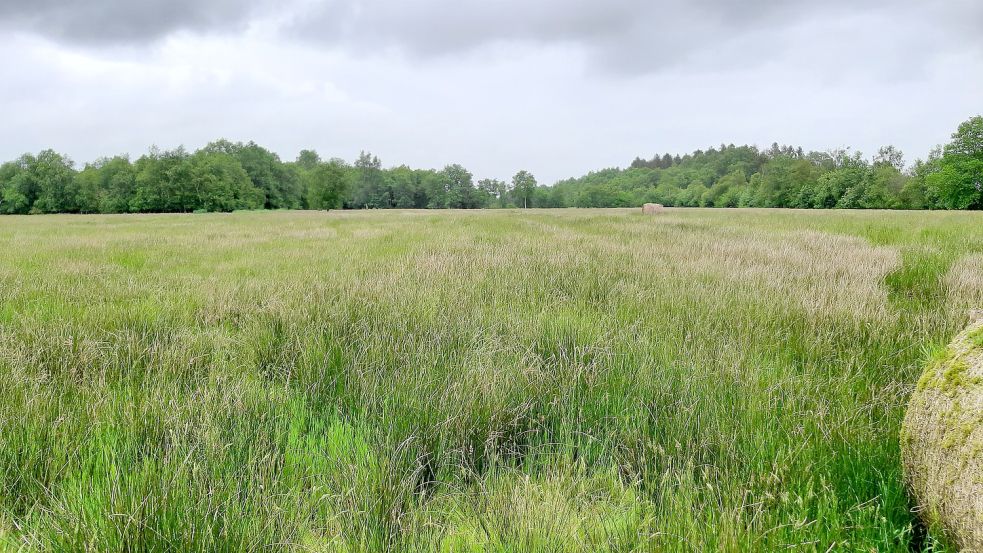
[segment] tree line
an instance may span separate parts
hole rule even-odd
[[[673,206],[728,207],[835,208],[924,209],[983,209],[983,116],[970,119],[960,125],[949,143],[932,151],[927,157],[906,168],[902,152],[892,146],[883,147],[870,159],[844,149],[819,152],[775,144],[763,151],[753,146],[723,145],[683,156],[657,155],[648,160],[636,158],[628,169],[608,169],[557,183],[550,192],[558,203],[582,207],[625,207],[650,202]]]
[[[103,158],[77,169],[71,159],[50,149],[0,165],[0,214],[59,213],[211,212],[254,209],[479,208],[538,207],[628,207],[650,202],[673,206],[827,208],[945,209],[983,209],[983,117],[975,117],[961,124],[949,143],[932,151],[927,158],[906,167],[902,153],[892,146],[883,147],[870,159],[844,149],[819,152],[775,144],[763,151],[754,146],[723,145],[683,156],[657,155],[649,159],[636,158],[627,169],[611,168],[544,187],[527,171],[519,171],[510,180],[478,179],[459,164],[448,165],[442,169],[383,168],[378,156],[363,152],[353,164],[336,158],[324,160],[313,150],[303,150],[294,161],[284,162],[276,154],[256,144],[217,140],[192,153],[182,148],[165,151],[154,148],[133,162],[126,156]]]
[[[284,162],[274,153],[252,142],[239,144],[219,139],[192,153],[182,148],[165,151],[154,148],[133,162],[126,155],[100,159],[77,170],[69,158],[50,149],[0,165],[0,214],[76,213],[206,212],[263,209],[462,208],[531,206],[537,183],[528,171],[520,171],[508,182],[491,179],[475,181],[471,172],[456,163],[439,170],[414,169],[404,166],[384,169],[378,157],[363,152],[352,165],[340,159],[323,160],[314,150],[303,150],[294,162]]]

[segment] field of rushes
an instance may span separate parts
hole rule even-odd
[[[983,213],[959,213],[685,209],[650,218],[628,209],[464,212],[260,212],[200,215],[0,217],[0,548],[15,551],[464,551],[943,550],[944,546],[914,522],[899,470],[898,433],[904,406],[925,358],[965,324],[967,308],[983,305]]]

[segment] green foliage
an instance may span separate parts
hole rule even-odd
[[[882,147],[870,163],[859,154],[841,150],[804,153],[801,148],[775,145],[763,152],[752,146],[722,146],[684,156],[657,155],[648,161],[636,158],[629,169],[608,169],[557,183],[561,196],[569,199],[566,204],[581,207],[615,207],[653,202],[672,206],[834,208],[867,209],[981,209],[983,203],[983,118],[977,117],[962,124],[950,144],[941,152],[933,152],[926,161],[919,160],[906,172],[902,153],[893,146]]]
[[[145,212],[192,211],[194,207],[191,202],[192,195],[190,187],[188,153],[182,148],[170,151],[160,151],[154,148],[148,154],[138,159],[134,165],[136,173],[134,195],[130,202],[131,212]]]
[[[263,206],[268,209],[298,209],[303,207],[304,195],[295,173],[291,167],[281,162],[277,155],[251,141],[247,143],[232,143],[226,140],[220,140],[209,144],[203,150],[207,152],[215,152],[228,154],[237,159],[255,187],[262,191],[265,197]]]
[[[84,213],[122,213],[129,212],[136,185],[136,174],[133,166],[125,155],[112,158],[99,160],[92,164],[88,164],[85,168],[76,175],[76,183],[79,190],[79,198],[80,210]]]
[[[124,156],[97,160],[76,173],[70,160],[48,149],[35,156],[29,154],[0,166],[0,214],[74,212],[91,213],[219,211],[244,208],[289,209],[385,209],[617,207],[637,206],[649,202],[688,207],[747,207],[881,209],[983,209],[983,117],[975,117],[961,124],[949,143],[906,169],[903,154],[893,146],[882,147],[870,161],[845,149],[816,152],[775,144],[763,151],[753,146],[723,145],[681,156],[657,155],[648,161],[637,157],[627,169],[609,168],[547,186],[539,184],[531,173],[521,169],[509,182],[484,178],[475,184],[472,173],[456,163],[439,170],[404,167],[384,168],[379,158],[364,150],[352,166],[337,158],[325,163],[315,150],[302,150],[295,162],[283,163],[276,154],[252,142],[214,141],[193,155],[181,148],[165,152],[155,148],[132,163]],[[232,166],[234,160],[245,173],[252,187],[246,187]],[[257,190],[263,199],[257,205]]]
[[[32,212],[45,213],[74,212],[78,210],[78,203],[73,184],[74,173],[71,160],[51,150],[44,150],[29,163],[28,171],[37,191],[37,196],[32,207]]]
[[[349,174],[348,167],[338,160],[332,160],[326,163],[318,160],[311,163],[298,159],[298,166],[302,167],[301,172],[301,180],[308,194],[308,206],[313,209],[321,209],[328,210],[341,208],[349,188]]]
[[[16,161],[4,165],[4,169],[0,172],[0,192],[0,213],[46,213],[75,212],[79,211],[78,192],[75,188],[73,162],[52,150],[44,150],[36,156],[26,154]]]
[[[15,162],[4,163],[0,168],[0,213],[11,214],[22,214],[28,212],[36,194],[31,190],[29,178],[25,174],[25,156]]]
[[[762,166],[761,178],[755,190],[754,205],[765,207],[811,207],[809,199],[813,196],[811,192],[815,187],[817,178],[815,166],[806,159],[784,155],[780,155],[772,158]]]
[[[446,166],[440,173],[440,178],[443,182],[447,200],[447,207],[454,209],[471,209],[479,207],[479,197],[473,183],[472,174],[459,164]]]
[[[379,158],[363,151],[355,162],[353,196],[349,206],[356,208],[393,208],[394,200],[393,192],[383,172]]]
[[[217,211],[230,211],[246,209],[261,209],[264,205],[264,192],[256,187],[242,166],[233,156],[224,153],[202,150],[190,158],[191,170],[190,183],[196,195],[193,199],[191,208],[212,212]]]
[[[489,207],[497,207],[504,208],[512,205],[510,202],[511,188],[509,184],[503,181],[496,179],[483,179],[477,182],[478,190],[484,204]],[[562,203],[561,205],[554,207],[562,207]]]
[[[513,176],[511,186],[516,205],[523,208],[534,207],[531,203],[533,199],[537,184],[535,177],[527,171],[521,170]]]
[[[952,137],[952,141],[944,148],[942,157],[939,161],[937,170],[927,176],[927,185],[934,189],[941,205],[948,209],[983,209],[983,117],[977,116],[961,124]]]

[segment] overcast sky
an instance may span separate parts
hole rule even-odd
[[[681,153],[724,143],[769,145],[773,141],[817,149],[850,146],[870,155],[887,143],[900,147],[910,162],[948,138],[960,121],[983,112],[983,3],[978,0],[744,0],[181,0],[0,0],[0,160],[50,147],[70,155],[79,165],[103,155],[144,153],[150,145],[199,147],[213,139],[254,140],[291,161],[303,147],[351,161],[363,148],[377,154],[385,164],[436,167],[461,162],[479,177],[507,178],[519,169],[528,169],[545,183],[664,152]]]

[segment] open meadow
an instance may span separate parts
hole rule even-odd
[[[251,212],[197,215],[9,216],[0,219],[0,551],[570,551],[939,550],[945,547],[916,523],[902,479],[898,435],[906,404],[926,360],[964,326],[968,308],[983,306],[983,213],[930,212],[673,209],[652,218],[634,210],[574,210]]]

